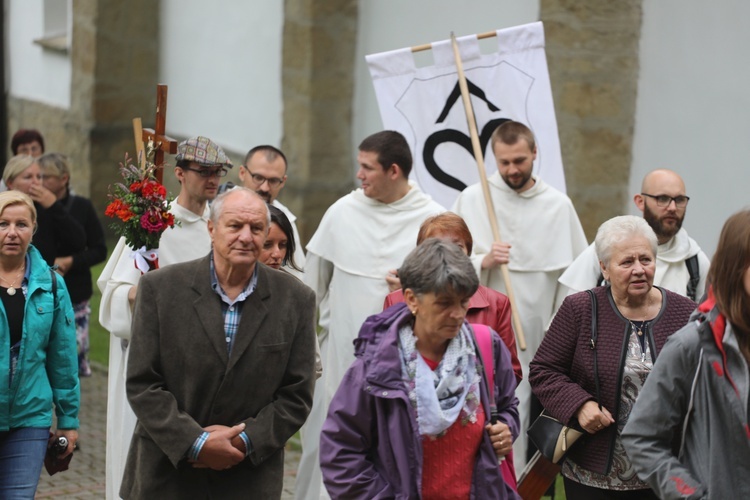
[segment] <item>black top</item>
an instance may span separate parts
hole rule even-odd
[[[34,202],[37,212],[37,230],[32,238],[32,244],[37,248],[48,265],[52,266],[56,257],[71,255],[85,249],[86,235],[82,226],[77,222],[68,213],[60,202],[56,201],[53,205],[46,209],[36,202]]]
[[[16,293],[12,296],[7,293],[8,288],[0,286],[0,296],[5,310],[10,332],[10,345],[11,347],[21,340],[22,335],[25,301],[25,297],[21,288],[16,288]]]
[[[93,292],[90,268],[106,259],[107,251],[103,227],[90,200],[77,195],[69,194],[59,202],[70,215],[85,231],[85,246],[76,252],[57,255],[61,256],[73,255],[73,264],[64,277],[73,304],[79,303],[90,298]]]
[[[646,352],[646,336],[644,334],[647,330],[650,320],[643,321],[639,321],[629,320],[634,328],[632,333],[636,333],[640,332],[641,333],[635,336],[638,338],[643,354]]]

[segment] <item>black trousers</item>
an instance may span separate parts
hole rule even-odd
[[[651,489],[624,491],[620,491],[603,489],[587,486],[567,478],[563,476],[566,496],[568,500],[659,500]]]

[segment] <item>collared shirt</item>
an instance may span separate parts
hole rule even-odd
[[[256,265],[252,276],[250,280],[243,291],[233,300],[228,297],[222,288],[215,273],[215,268],[213,256],[213,252],[211,252],[210,267],[211,287],[221,299],[222,314],[224,318],[224,326],[228,353],[230,353],[232,348],[240,320],[242,309],[244,302],[253,292],[257,285],[257,278],[258,266]]]
[[[242,292],[233,300],[229,298],[222,288],[218,280],[215,270],[213,251],[212,250],[210,261],[210,273],[211,287],[221,300],[221,307],[224,320],[224,328],[228,354],[231,352],[241,317],[243,303],[254,291],[257,285],[258,273],[258,268],[257,263],[254,269],[252,277]],[[193,460],[197,460],[201,450],[208,438],[209,432],[203,432],[196,440],[187,454],[188,459]],[[251,442],[244,431],[238,434],[245,444],[246,450],[245,456],[249,456],[253,451]]]

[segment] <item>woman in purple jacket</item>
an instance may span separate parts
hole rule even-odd
[[[561,466],[567,498],[606,499],[656,499],[647,484],[639,479],[623,448],[620,435],[643,384],[668,337],[687,323],[696,304],[689,299],[653,285],[657,240],[655,233],[642,217],[620,216],[603,223],[596,234],[595,245],[603,276],[610,284],[593,290],[594,302],[587,291],[568,296],[557,313],[530,366],[529,379],[533,391],[549,414],[568,425],[578,424],[588,433],[575,444]],[[592,313],[597,326],[596,340],[592,343]]]
[[[469,259],[455,244],[431,238],[409,254],[399,270],[405,301],[367,319],[355,343],[356,359],[346,374],[333,399],[321,434],[320,461],[326,487],[332,498],[500,498],[517,498],[517,494],[503,481],[497,459],[508,454],[519,428],[514,375],[508,350],[495,332],[491,332],[494,355],[494,392],[491,404],[487,385],[471,327],[465,320],[469,299],[478,288],[478,279]],[[498,421],[491,425],[492,406],[497,408]]]

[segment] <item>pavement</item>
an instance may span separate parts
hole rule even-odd
[[[43,468],[37,491],[36,499],[105,499],[105,466],[107,383],[107,373],[105,367],[93,365],[91,377],[81,378],[81,401],[79,439],[79,449],[74,454],[69,470],[50,476]],[[286,447],[285,460],[283,499],[292,499],[294,495],[294,486],[300,454],[299,442],[289,442]]]

